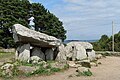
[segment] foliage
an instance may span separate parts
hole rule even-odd
[[[46,9],[45,9],[43,5],[39,3],[31,3],[27,0],[0,0],[0,46],[5,48],[14,47],[15,47],[15,44],[12,37],[12,31],[11,33],[12,27],[13,25],[17,23],[21,24],[27,27],[31,27],[29,25],[28,17],[29,18],[32,16],[36,17],[35,18],[34,23],[35,21],[35,30],[54,36],[62,40],[64,40],[66,37],[65,33],[67,32],[64,29],[63,24],[55,15],[51,13]]]
[[[93,75],[91,71],[89,69],[88,71],[78,72],[79,73],[75,76],[79,76],[77,77],[82,76],[92,76]]]
[[[92,43],[93,44],[94,50],[99,51],[112,51],[112,37],[113,36],[109,37],[106,35],[102,35],[99,41]],[[118,33],[114,35],[115,43],[115,51],[120,51],[120,32],[118,32]]]

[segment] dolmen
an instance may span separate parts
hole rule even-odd
[[[50,36],[46,34],[35,31],[28,28],[20,24],[17,24],[13,25],[12,29],[14,41],[19,44],[16,51],[16,59],[20,60],[21,61],[29,61],[30,57],[35,56],[37,56],[42,59],[45,60],[47,59],[50,60],[54,59],[54,52],[53,50],[57,47],[61,45],[61,41],[58,39],[52,36]]]
[[[67,44],[66,45],[65,47],[64,44],[61,42],[62,41],[52,36],[50,36],[46,34],[32,30],[20,24],[15,24],[12,29],[14,41],[18,44],[18,46],[16,50],[16,55],[15,53],[16,59],[17,59],[21,61],[30,61],[30,59],[35,59],[33,58],[39,59],[40,57],[40,59],[45,61],[50,60],[71,60],[73,61],[78,60],[82,60],[88,58],[90,60],[94,60],[95,58],[95,50],[94,52],[93,48],[92,44],[91,44],[87,42],[71,42]]]

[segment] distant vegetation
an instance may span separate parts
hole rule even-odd
[[[13,25],[17,23],[21,24],[29,28],[31,26],[27,25],[29,24],[28,19],[33,16],[34,16],[35,20],[34,21],[36,25],[35,26],[35,30],[38,31],[45,33],[49,35],[54,36],[57,38],[62,39],[60,40],[65,40],[66,38],[65,32],[66,34],[66,32],[63,26],[63,24],[54,14],[50,13],[50,11],[46,9],[45,9],[43,5],[39,3],[30,3],[29,0],[0,0],[0,46],[5,48],[10,47],[14,47],[15,44],[12,37],[12,33],[11,30]]]
[[[99,51],[112,51],[112,37],[113,36],[109,37],[106,35],[102,35],[100,39],[101,40],[99,40],[96,42],[94,42],[92,43],[94,47],[94,50]],[[120,30],[118,33],[114,35],[115,41],[115,51],[120,51]]]

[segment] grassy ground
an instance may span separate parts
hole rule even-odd
[[[11,52],[0,52],[0,62],[4,62],[12,58],[14,58],[15,53]]]

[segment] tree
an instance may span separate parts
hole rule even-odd
[[[102,35],[99,41],[98,42],[94,42],[93,45],[95,50],[102,50],[103,51],[108,50],[109,45],[108,47],[109,39],[110,38],[106,35]]]
[[[0,0],[0,46],[4,47],[5,48],[10,47],[14,47],[15,44],[12,37],[11,27],[15,24],[18,23],[23,25],[27,27],[29,27],[28,20],[31,16],[34,16],[35,18],[35,29],[38,31],[45,33],[49,35],[51,35],[63,40],[66,38],[66,34],[65,36],[66,31],[64,29],[62,22],[60,21],[59,20],[56,16],[51,13],[46,9],[45,10],[44,6],[39,3],[35,3],[29,4],[31,3],[27,0]],[[32,13],[30,12],[31,10],[32,12]]]
[[[102,35],[99,41],[97,42],[92,43],[94,47],[95,50],[102,50],[102,51],[104,50],[107,51],[105,50],[112,51],[112,35],[110,38],[106,35]],[[118,33],[114,35],[114,40],[115,38],[114,42],[115,40],[115,45],[114,43],[115,47],[115,51],[120,51],[120,32],[118,32]]]
[[[35,28],[36,30],[47,34],[52,36],[56,36],[55,37],[64,41],[66,38],[66,34],[65,36],[66,31],[64,30],[63,23],[60,21],[59,20],[55,15],[51,13],[46,9],[45,10],[44,6],[38,3],[33,3],[32,6],[32,8],[31,8],[33,12],[34,13],[32,13],[35,18],[35,25],[36,23]]]

